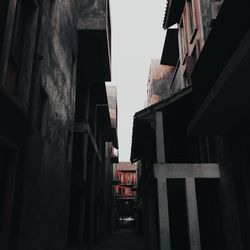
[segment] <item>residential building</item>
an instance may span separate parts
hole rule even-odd
[[[139,194],[142,198],[144,233],[146,246],[151,249],[249,249],[249,193],[247,167],[249,163],[247,155],[248,150],[249,120],[249,101],[248,90],[249,74],[247,68],[249,64],[249,23],[247,11],[249,3],[243,0],[236,5],[230,0],[218,1],[207,1],[185,0],[181,1],[169,0],[164,20],[164,28],[168,28],[161,61],[164,64],[175,65],[175,73],[170,86],[170,96],[162,101],[136,113],[134,117],[134,123],[131,156],[131,162],[141,161],[142,167],[142,174],[139,181]],[[177,24],[177,29],[171,26]],[[240,17],[235,19],[235,14]]]
[[[108,1],[81,1],[76,5],[76,1],[10,0],[0,2],[0,114],[1,118],[0,133],[0,248],[4,250],[54,249],[92,249],[95,244],[106,237],[110,227],[109,216],[110,196],[108,191],[112,188],[108,178],[112,171],[111,162],[113,147],[118,148],[117,132],[111,125],[105,82],[110,81],[111,75],[110,17]]]
[[[137,186],[137,169],[135,165],[133,165],[129,162],[121,162],[117,164],[114,164],[114,172],[115,180],[117,181],[117,185],[115,186],[116,200],[117,210],[118,214],[118,218],[123,217],[130,217],[128,216],[134,217],[135,213],[134,208],[136,196],[136,192],[132,190],[134,189],[133,188]]]
[[[173,75],[174,70],[174,66],[168,65],[161,65],[159,59],[152,59],[150,65],[147,87],[147,106],[149,106],[160,101],[164,99],[169,95],[169,91],[170,85]]]

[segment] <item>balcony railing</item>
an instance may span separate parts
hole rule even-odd
[[[134,193],[130,195],[126,194],[116,194],[116,198],[121,199],[134,199],[135,197],[135,193],[133,192]]]

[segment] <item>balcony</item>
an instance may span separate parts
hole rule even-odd
[[[135,199],[135,194],[134,193],[130,195],[126,194],[116,194],[116,198],[119,199]]]
[[[78,61],[79,74],[78,77],[80,80],[101,81],[111,81],[111,34],[109,0],[96,0],[94,1],[79,1],[78,12],[78,52],[79,56]]]
[[[135,182],[133,181],[128,181],[124,182],[126,181],[121,182],[120,180],[119,185],[122,186],[134,186]]]

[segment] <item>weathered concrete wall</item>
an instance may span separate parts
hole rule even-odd
[[[210,4],[211,0],[201,0],[200,2],[201,10],[202,22],[204,34],[204,39],[206,40],[211,29],[210,25],[212,17],[211,14],[211,6]]]
[[[168,97],[169,93],[170,86],[172,79],[174,71],[174,67],[173,66],[165,65],[160,65],[160,60],[156,59],[158,60],[151,60],[150,68],[147,87],[147,106],[151,105],[160,101]]]
[[[107,0],[78,0],[78,17],[79,15],[78,22],[78,29],[83,30],[81,29],[101,30],[105,30],[108,16],[107,18]]]
[[[67,159],[66,155],[68,143],[68,132],[73,129],[75,90],[75,64],[77,33],[77,15],[74,1],[44,1],[42,8],[42,14],[41,33],[39,43],[39,52],[42,58],[39,64],[36,72],[37,90],[41,87],[45,90],[47,97],[47,111],[45,117],[45,126],[43,134],[35,128],[31,130],[26,180],[24,191],[24,195],[21,220],[21,229],[19,249],[66,249],[67,243],[67,232],[70,184],[70,164]],[[33,115],[37,114],[35,109]]]

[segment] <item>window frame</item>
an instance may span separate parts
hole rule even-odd
[[[188,0],[186,1],[187,5],[187,15],[188,23],[189,39],[189,43],[192,44],[194,40],[195,36],[197,32],[197,28],[196,15],[195,15],[196,13],[194,7],[193,0]]]
[[[188,54],[187,38],[184,24],[184,18],[182,15],[179,25],[179,36],[180,50],[181,54],[180,52],[181,61],[182,65],[185,64],[185,59]]]

